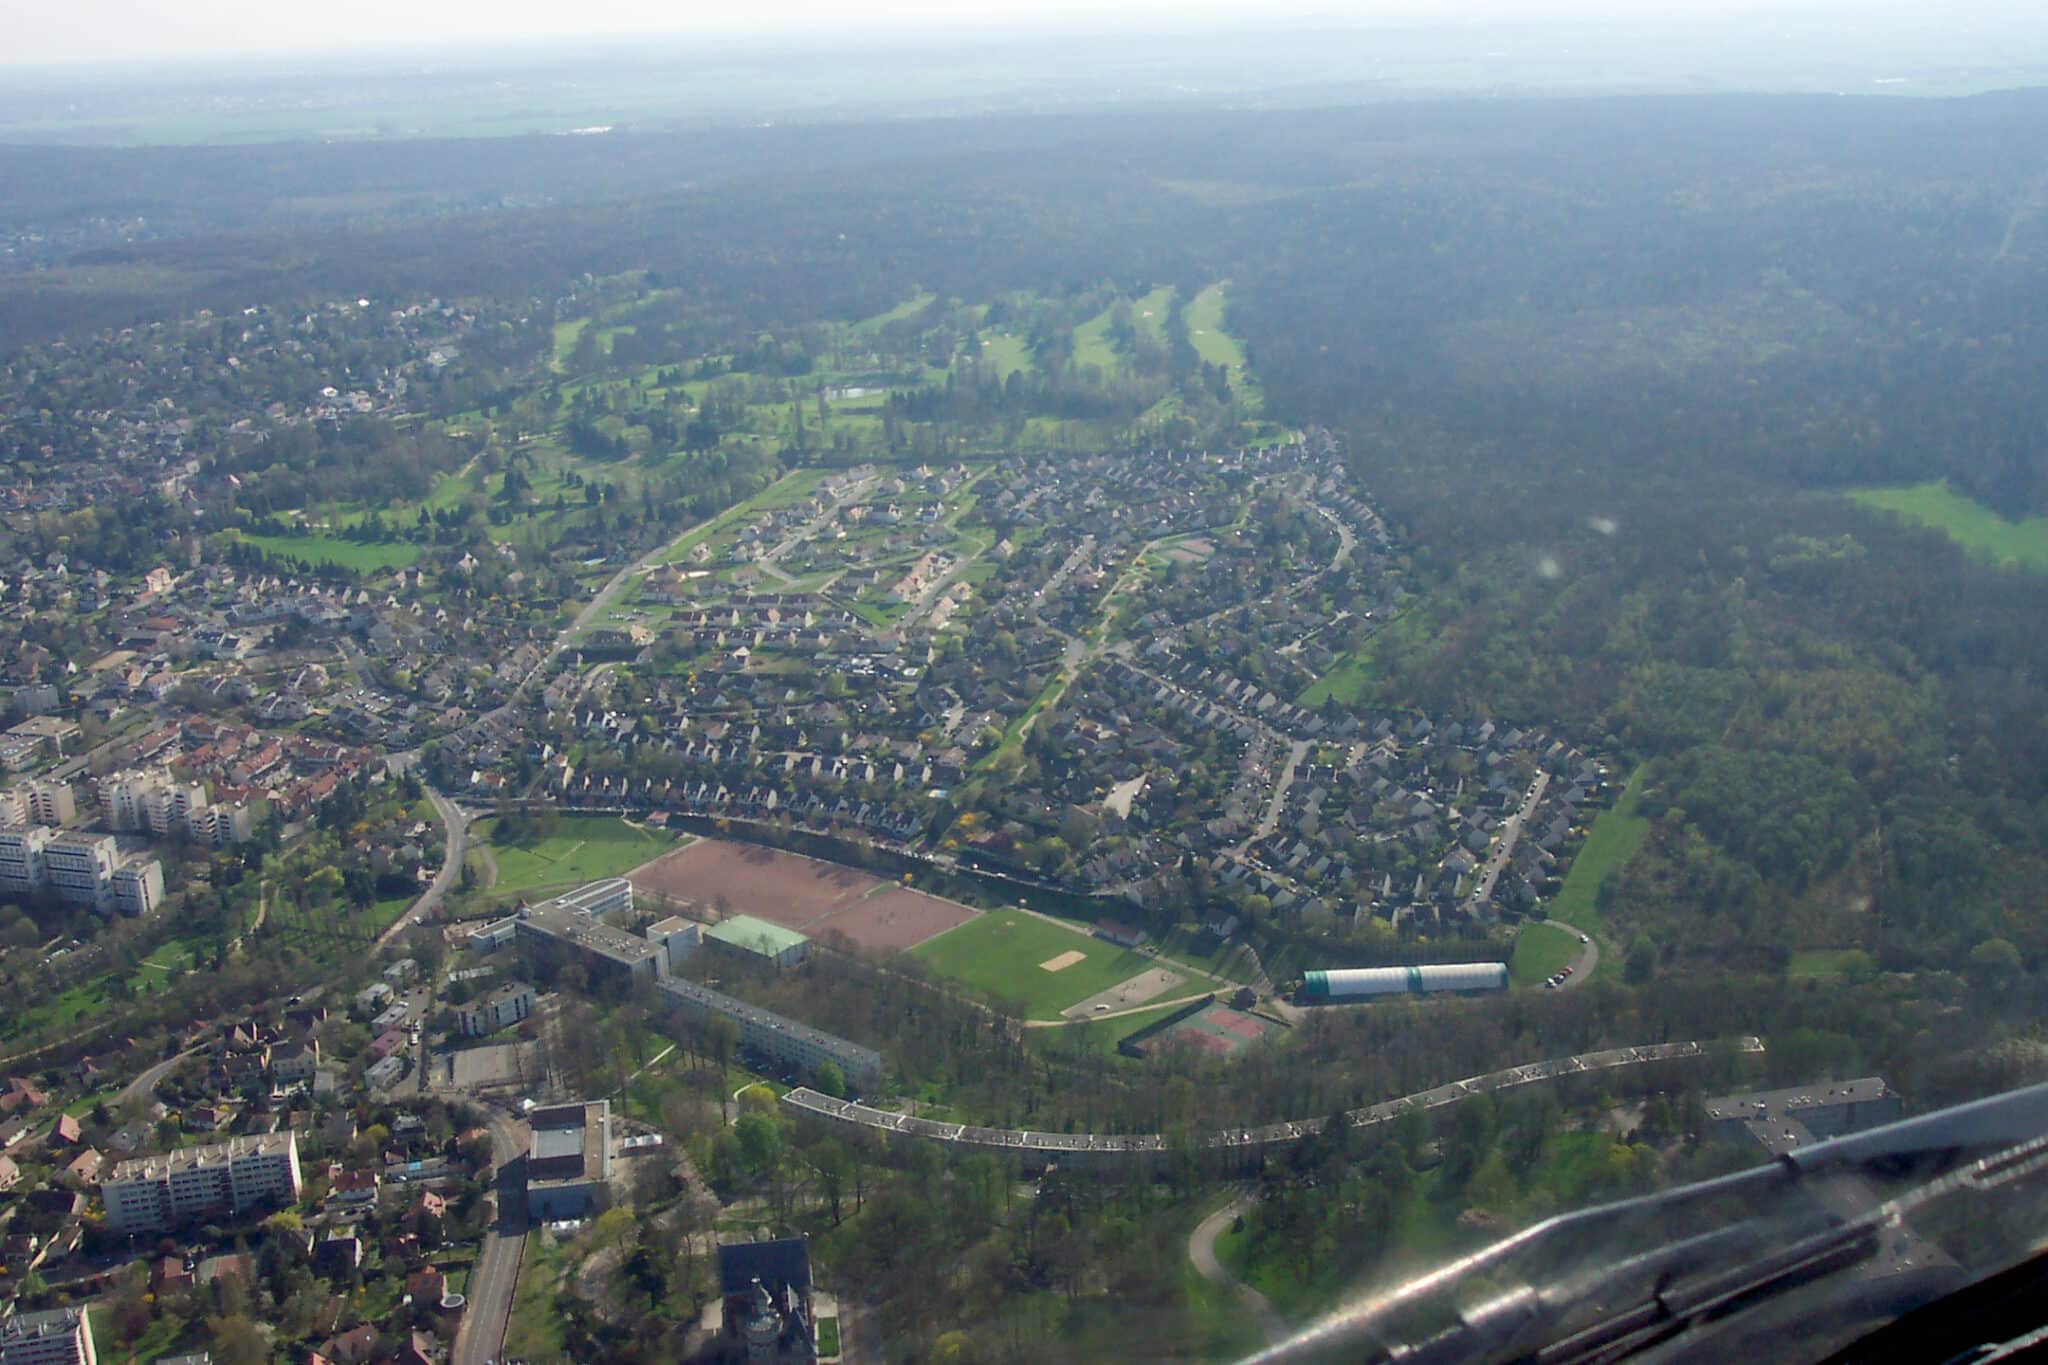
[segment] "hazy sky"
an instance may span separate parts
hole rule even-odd
[[[1760,13],[1833,9],[1844,14],[1958,8],[1928,0],[1688,0],[1675,4],[1639,0],[1283,0],[1279,5],[1230,0],[861,0],[759,0],[738,4],[720,0],[343,0],[9,0],[0,64],[20,66],[185,61],[290,53],[307,55],[480,42],[495,44],[653,34],[717,37],[854,30],[867,35],[936,28],[949,30],[1267,24],[1279,16],[1297,21],[1384,22],[1458,22],[1627,16],[1750,17]],[[2017,0],[1962,0],[1972,7],[2005,5]]]

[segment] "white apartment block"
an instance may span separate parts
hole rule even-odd
[[[19,896],[28,894],[44,884],[44,853],[51,836],[50,829],[35,825],[0,828],[0,894]]]
[[[38,1312],[12,1314],[0,1323],[0,1365],[98,1365],[88,1311],[83,1306],[77,1306]]]
[[[111,834],[61,833],[49,840],[43,851],[44,880],[65,902],[111,908],[113,898],[112,881],[118,857],[116,841]]]
[[[295,1133],[288,1132],[235,1138],[225,1143],[122,1161],[100,1186],[109,1228],[117,1232],[142,1233],[162,1231],[197,1218],[293,1203],[300,1196],[302,1179]]]
[[[177,782],[166,770],[129,770],[102,776],[95,791],[107,826],[117,831],[145,831],[158,838],[182,837],[216,846],[246,841],[251,833],[247,808],[219,806],[211,803],[204,784]]]
[[[18,785],[0,794],[0,824],[18,826],[32,823],[60,827],[71,823],[76,817],[75,796],[69,782],[35,780]]]
[[[464,1036],[485,1036],[531,1016],[536,998],[532,987],[514,982],[499,988],[472,1004],[458,1015],[459,1031]]]
[[[124,915],[138,917],[152,912],[161,904],[165,893],[165,886],[162,865],[157,859],[148,859],[117,868],[112,875],[112,899],[114,908]]]

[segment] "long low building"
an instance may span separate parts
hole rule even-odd
[[[1509,971],[1504,963],[1488,962],[1352,969],[1312,970],[1305,973],[1301,999],[1308,1001],[1327,1001],[1365,999],[1396,995],[1424,995],[1454,993],[1480,993],[1507,989]]]
[[[831,1129],[865,1128],[889,1142],[931,1141],[960,1152],[1012,1153],[1033,1169],[1057,1162],[1076,1167],[1111,1166],[1134,1157],[1157,1156],[1167,1152],[1170,1140],[1163,1134],[1098,1134],[996,1129],[927,1119],[837,1099],[801,1087],[785,1094],[780,1101],[800,1118]],[[1721,1043],[1695,1041],[1620,1048],[1539,1062],[1454,1082],[1348,1112],[1345,1119],[1355,1128],[1388,1123],[1414,1106],[1430,1111],[1478,1095],[1627,1067],[1704,1059],[1724,1050],[1739,1054],[1762,1053],[1764,1044],[1753,1036]],[[1306,1119],[1252,1127],[1232,1127],[1194,1136],[1193,1145],[1208,1152],[1249,1159],[1293,1145],[1323,1130],[1326,1119]]]
[[[236,1138],[224,1143],[135,1158],[120,1163],[100,1187],[109,1229],[124,1233],[145,1233],[165,1230],[193,1219],[290,1204],[300,1196],[302,1180],[295,1133],[289,1132]]]
[[[658,988],[666,1007],[675,1016],[697,1024],[715,1016],[730,1020],[739,1028],[738,1046],[813,1076],[826,1061],[836,1065],[849,1085],[864,1089],[880,1083],[883,1067],[881,1055],[873,1050],[693,982],[673,979],[662,982]]]

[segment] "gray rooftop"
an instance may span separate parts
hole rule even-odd
[[[1892,1093],[1881,1077],[1865,1077],[1847,1081],[1819,1083],[1774,1090],[1719,1096],[1708,1100],[1705,1106],[1708,1116],[1713,1120],[1784,1116],[1807,1110],[1838,1105],[1869,1103],[1890,1097]]]

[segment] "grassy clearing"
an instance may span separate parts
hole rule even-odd
[[[591,323],[588,317],[554,323],[553,330],[554,358],[552,367],[558,372],[562,369],[584,330]]]
[[[1012,909],[982,915],[912,950],[933,970],[996,998],[1017,1002],[1031,1019],[1057,1019],[1063,1009],[1118,984],[1156,964],[1150,958],[1048,920]],[[1078,951],[1083,957],[1058,971],[1047,971],[1041,964]]]
[[[1034,367],[1034,359],[1025,340],[1010,333],[997,331],[985,333],[982,338],[982,364],[1004,379],[1013,372],[1028,372]]]
[[[1538,922],[1531,922],[1523,926],[1517,937],[1513,956],[1509,964],[1511,984],[1518,987],[1540,987],[1545,980],[1571,963],[1580,951],[1576,932]]]
[[[817,1324],[817,1354],[822,1358],[829,1358],[840,1354],[840,1339],[839,1326],[837,1317],[819,1317]]]
[[[1551,909],[1550,917],[1591,935],[1599,929],[1598,891],[1604,880],[1628,861],[1648,831],[1649,820],[1637,812],[1645,770],[1639,767],[1631,776],[1619,800],[1596,819],[1573,862],[1561,892]]]
[[[1241,344],[1225,329],[1226,282],[1217,282],[1203,289],[1185,308],[1184,314],[1193,347],[1204,363],[1225,365],[1232,373],[1233,380],[1239,378],[1247,362]]]
[[[1256,1323],[1229,1290],[1209,1283],[1190,1265],[1184,1271],[1185,1298],[1189,1329],[1201,1360],[1241,1360],[1252,1355],[1264,1344]]]
[[[1312,709],[1333,698],[1342,705],[1355,705],[1371,696],[1386,676],[1388,659],[1423,640],[1432,626],[1433,614],[1418,603],[1393,618],[1358,648],[1340,657],[1332,669],[1301,692],[1295,704]]]
[[[1176,292],[1174,286],[1166,285],[1155,289],[1133,302],[1133,324],[1136,332],[1157,344],[1165,345],[1165,323]]]
[[[254,535],[238,532],[229,532],[235,539],[254,545],[270,554],[298,559],[309,564],[334,566],[360,573],[369,573],[409,566],[419,558],[419,546],[403,542],[361,543],[323,535]]]
[[[1122,359],[1107,335],[1112,318],[1110,309],[1104,309],[1100,314],[1075,328],[1073,334],[1073,360],[1076,367],[1084,370],[1091,366],[1099,368],[1105,376],[1115,375],[1121,367]]]
[[[1853,491],[1847,495],[1862,506],[1889,512],[1943,533],[1974,556],[2006,566],[2048,573],[2048,516],[2016,522],[2005,520],[1989,508],[1949,488],[1943,481],[1903,488],[1876,488]]]
[[[499,869],[499,879],[492,889],[492,896],[504,896],[542,889],[554,889],[621,875],[677,846],[682,840],[666,833],[629,826],[618,817],[563,815],[557,833],[530,846],[517,846],[495,840],[496,821],[480,822],[477,832],[488,842]]]
[[[1837,981],[1847,977],[1866,975],[1873,967],[1870,955],[1859,949],[1830,949],[1826,950],[1796,950],[1789,955],[1786,973],[1789,980]]]
[[[908,318],[931,303],[936,295],[920,287],[913,296],[888,311],[853,324],[856,331],[877,329],[887,324]]]
[[[1167,993],[1173,998],[1164,1004],[1113,1018],[1029,1031],[1026,1040],[1036,1040],[1049,1046],[1069,1048],[1079,1044],[1096,1053],[1114,1055],[1122,1039],[1160,1020],[1186,1004],[1184,997],[1210,984],[1197,979],[1192,983],[1173,988]]]

